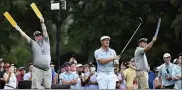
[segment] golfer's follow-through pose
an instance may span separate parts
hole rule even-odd
[[[43,84],[44,88],[49,89],[51,88],[51,78],[52,80],[50,64],[51,60],[50,50],[50,46],[48,34],[44,23],[44,19],[43,17],[41,18],[40,19],[42,29],[42,33],[39,31],[35,31],[33,35],[35,40],[33,40],[22,31],[19,26],[17,26],[15,27],[17,31],[19,31],[23,38],[24,37],[27,41],[27,42],[31,44],[33,53],[33,64],[34,68],[33,66],[32,79],[32,88],[35,89],[39,89],[42,84]]]
[[[102,36],[100,40],[102,45],[102,47],[101,48],[96,50],[94,53],[94,54],[97,64],[98,69],[97,70],[98,74],[97,75],[97,80],[99,87],[99,89],[115,89],[116,85],[117,77],[114,73],[114,64],[118,64],[120,63],[118,62],[117,61],[119,60],[120,56],[117,56],[115,51],[113,49],[109,48],[109,44],[110,38],[109,36],[103,36],[103,38]],[[114,63],[116,62],[117,62],[117,63]]]
[[[136,77],[138,80],[138,89],[147,89],[149,88],[148,83],[148,77],[147,79],[148,75],[147,70],[149,69],[148,64],[148,63],[145,53],[150,50],[150,49],[155,41],[156,41],[157,37],[155,36],[154,36],[152,41],[148,44],[147,43],[148,40],[145,38],[141,38],[138,42],[138,46],[135,51],[135,56],[134,54],[136,65]]]

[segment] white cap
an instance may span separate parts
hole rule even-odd
[[[110,41],[110,37],[108,36],[103,36],[99,39],[102,41],[104,39],[109,39]]]
[[[162,56],[165,57],[169,57],[172,56],[168,53],[166,53]]]
[[[76,67],[84,66],[82,64],[77,64]]]
[[[177,59],[174,59],[173,63],[176,63]]]

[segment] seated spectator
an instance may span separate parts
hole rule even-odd
[[[5,66],[6,71],[3,76],[3,78],[6,84],[5,83],[4,89],[16,89],[17,85],[17,80],[15,75],[12,71],[11,73],[11,67],[10,69],[11,65],[8,63],[6,63]]]
[[[21,81],[21,79],[22,81],[25,73],[25,68],[23,67],[21,67],[17,70],[21,73],[20,74],[16,76],[17,80],[17,82]]]
[[[32,74],[33,64],[31,63],[29,63],[29,72],[24,75],[23,79],[26,80],[32,80]]]
[[[77,83],[78,77],[75,73],[71,73],[70,70],[70,63],[69,62],[65,62],[64,65],[64,69],[65,67],[66,72],[61,74],[60,77],[60,79],[63,85],[64,84],[70,85],[71,89],[76,89],[76,86],[75,86]]]

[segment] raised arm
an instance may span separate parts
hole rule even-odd
[[[153,45],[154,41],[155,42],[157,38],[158,37],[154,36],[152,41],[144,48],[144,52],[146,52],[150,50]]]
[[[28,43],[30,42],[31,38],[24,33],[18,25],[16,26],[15,27],[15,28],[18,32],[19,30],[19,34],[20,33],[22,37],[26,39]]]
[[[44,23],[44,18],[42,18],[44,17],[40,18],[40,20],[42,31],[44,37],[47,38],[48,38],[48,35],[46,27]]]

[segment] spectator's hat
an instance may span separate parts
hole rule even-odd
[[[163,56],[163,58],[170,57],[172,56],[168,53],[165,53]]]
[[[143,42],[147,42],[149,40],[146,38],[141,38],[138,42],[138,43]]]
[[[21,67],[17,70],[22,71],[20,70],[25,70],[25,67]]]
[[[64,67],[70,66],[70,63],[69,62],[65,62],[64,65]]]
[[[10,65],[16,67],[18,66],[14,64],[13,64]]]
[[[0,63],[3,62],[5,61],[1,58],[0,59]]]
[[[84,65],[80,64],[77,64],[76,67],[82,67]]]
[[[50,65],[51,67],[55,67],[55,66],[52,61]]]
[[[100,42],[101,41],[105,39],[109,39],[110,41],[110,37],[108,36],[103,36],[100,38]]]
[[[4,67],[7,68],[11,67],[11,66],[9,63],[5,63]]]

